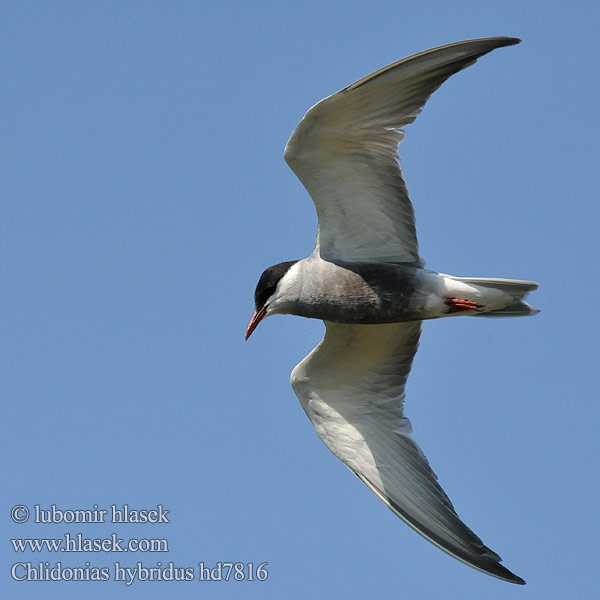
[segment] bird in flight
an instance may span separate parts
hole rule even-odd
[[[485,573],[519,585],[526,582],[499,563],[502,559],[462,522],[412,435],[412,426],[404,414],[405,386],[425,319],[459,316],[502,317],[532,315],[538,312],[524,301],[524,297],[539,286],[534,282],[508,279],[457,277],[426,269],[418,248],[413,207],[399,166],[397,148],[405,134],[400,128],[414,122],[430,95],[446,80],[492,50],[519,43],[517,38],[493,37],[458,42],[421,52],[385,67],[317,103],[305,115],[288,140],[283,156],[313,199],[319,219],[314,250],[308,258],[276,264],[263,271],[255,290],[255,309],[246,331],[247,340],[262,319],[273,314],[290,314],[324,320],[326,328],[324,339],[292,372],[291,383],[307,415],[324,443],[374,494],[413,529],[451,556]]]

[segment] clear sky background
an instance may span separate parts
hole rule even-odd
[[[0,68],[3,384],[2,597],[14,599],[81,598],[386,598],[535,599],[592,598],[598,593],[598,323],[599,13],[597,2],[296,1],[292,2],[2,2]],[[491,35],[521,36],[523,44],[495,51],[449,81],[433,97],[402,143],[403,169],[416,210],[421,250],[430,268],[459,275],[535,279],[542,284],[530,301],[543,311],[535,318],[503,320],[461,318],[426,323],[407,391],[406,409],[417,438],[462,518],[528,585],[515,587],[472,570],[428,544],[386,509],[320,442],[289,385],[290,370],[321,340],[323,324],[294,317],[268,318],[246,344],[242,337],[253,307],[253,289],[262,270],[275,262],[308,256],[314,243],[316,215],[309,197],[283,160],[283,145],[310,105],[387,63],[439,44]],[[267,582],[27,583],[10,580],[11,564],[40,561],[67,566],[124,566],[215,566],[219,561],[268,562]],[[16,505],[82,509],[126,504],[137,509],[165,506],[170,524],[14,524],[9,510]],[[169,553],[14,553],[9,538],[58,538],[68,532],[94,538],[167,538]]]

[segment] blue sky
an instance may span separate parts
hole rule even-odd
[[[3,335],[5,355],[3,444],[3,597],[30,600],[38,598],[322,598],[584,598],[597,588],[598,328],[598,99],[599,11],[595,2],[374,2],[4,2],[0,40]],[[323,324],[291,316],[264,321],[247,344],[242,341],[257,278],[266,266],[311,253],[317,221],[311,200],[281,158],[286,139],[307,109],[322,98],[395,59],[444,43],[489,35],[521,36],[523,44],[495,51],[449,81],[433,97],[402,143],[403,170],[415,205],[421,250],[430,268],[459,275],[535,279],[542,285],[530,299],[543,313],[527,320],[452,319],[427,323],[408,386],[406,409],[418,440],[463,520],[528,583],[524,588],[495,580],[456,562],[420,538],[385,508],[319,441],[289,386],[289,372],[321,339]],[[116,561],[125,566],[214,566],[220,561],[269,564],[266,582],[118,582],[111,579]],[[120,506],[169,509],[169,524],[17,524],[10,520],[11,506],[65,509]],[[15,553],[9,538],[58,538],[67,533],[92,537],[168,539],[169,553]],[[14,582],[8,574],[14,562],[110,567],[110,582]]]

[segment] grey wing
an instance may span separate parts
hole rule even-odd
[[[413,122],[432,93],[453,74],[474,63],[477,58],[499,47],[519,43],[516,38],[496,37],[459,42],[429,50],[404,59],[383,68],[318,103],[308,111],[289,139],[284,154],[286,160],[312,197],[317,210],[319,221],[315,251],[325,260],[373,261],[401,262],[422,265],[416,236],[414,212],[398,162],[397,148],[405,133],[397,129]]]
[[[295,368],[292,374],[292,385],[304,409],[320,437],[330,450],[356,474],[384,503],[409,525],[428,540],[452,556],[477,569],[504,580],[519,583],[525,582],[501,565],[499,556],[491,550],[461,521],[430,467],[426,458],[411,436],[412,428],[403,411],[404,388],[418,344],[421,328],[421,322],[375,325],[349,325],[326,322],[326,334],[319,346]]]

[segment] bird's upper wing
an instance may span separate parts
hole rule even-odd
[[[502,579],[518,583],[525,582],[499,564],[500,557],[486,546],[459,518],[422,452],[411,436],[412,427],[403,410],[404,388],[418,344],[422,323],[418,322],[378,325],[350,325],[326,322],[326,334],[319,346],[295,368],[292,374],[292,385],[303,407],[323,442],[343,462],[393,511],[420,534],[449,554],[475,568]]]
[[[414,213],[398,162],[397,146],[405,135],[399,128],[413,122],[429,97],[451,75],[474,63],[477,58],[497,48],[518,43],[518,38],[495,37],[458,42],[425,51],[387,66],[319,102],[308,111],[289,139],[284,154],[286,160],[310,194],[316,206],[319,222],[315,252],[327,260],[398,262],[421,264],[415,228]]]

